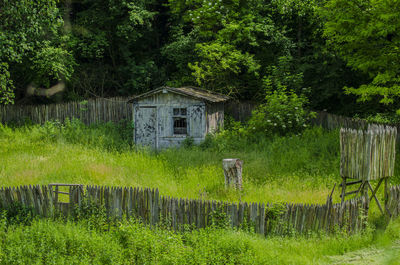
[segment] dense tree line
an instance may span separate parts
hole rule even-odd
[[[380,101],[393,106],[399,93],[399,37],[396,33],[399,26],[399,3],[391,0],[211,0],[33,0],[0,0],[0,104],[43,102],[122,95],[127,96],[137,94],[162,85],[178,86],[193,85],[227,94],[235,98],[260,101],[264,98],[265,92],[285,88],[308,97],[312,108],[354,113],[354,104],[357,94],[363,100],[373,100],[368,109],[383,108],[374,104]]]

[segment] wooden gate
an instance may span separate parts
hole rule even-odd
[[[48,185],[51,192],[52,195],[53,193],[53,202],[55,207],[60,210],[63,214],[67,215],[73,208],[75,204],[80,203],[83,192],[83,185],[81,184],[70,184],[56,183],[52,183]],[[61,201],[59,195],[66,195],[69,197],[61,197]],[[62,186],[64,189],[68,189],[68,191],[63,191],[61,190]]]

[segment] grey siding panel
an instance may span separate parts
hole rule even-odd
[[[155,107],[141,107],[137,106],[135,111],[136,115],[136,119],[137,121],[135,125],[135,140],[136,144],[141,145],[146,145],[151,147],[156,148],[156,137],[157,129],[156,131],[157,121],[157,113]]]
[[[158,109],[159,118],[158,119],[159,133],[159,137],[168,137],[173,135],[173,131],[172,112],[172,107],[167,105],[163,105],[165,106],[159,106]]]

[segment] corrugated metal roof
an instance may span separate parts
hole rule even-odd
[[[164,86],[148,92],[142,94],[134,97],[127,102],[131,103],[141,98],[144,98],[161,92],[165,90],[166,90],[173,93],[184,95],[196,98],[205,100],[209,102],[215,103],[227,101],[229,98],[228,96],[224,95],[214,92],[202,89],[196,87],[188,86],[177,88]]]

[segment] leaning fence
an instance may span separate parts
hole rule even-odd
[[[271,234],[304,233],[315,231],[333,232],[337,229],[344,229],[352,233],[361,230],[365,225],[368,202],[363,198],[353,199],[341,204],[334,204],[330,203],[324,204],[260,203],[251,203],[243,202],[231,203],[227,202],[176,198],[160,195],[158,189],[122,187],[88,186],[84,190],[83,186],[69,186],[69,203],[58,203],[55,199],[54,190],[46,186],[34,186],[4,187],[0,189],[0,208],[5,208],[16,203],[31,207],[37,215],[51,216],[57,211],[66,214],[70,214],[73,208],[82,203],[84,199],[98,205],[105,207],[108,216],[125,217],[132,217],[140,219],[145,223],[152,225],[167,220],[173,229],[178,230],[186,225],[201,228],[211,225],[216,212],[224,214],[232,227],[246,227],[260,234],[267,235]]]

